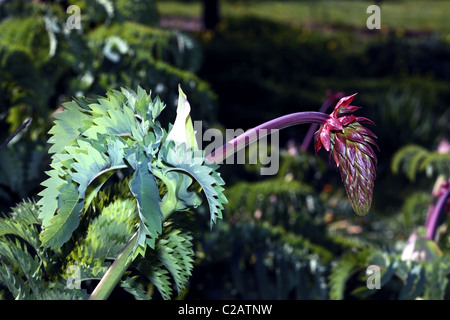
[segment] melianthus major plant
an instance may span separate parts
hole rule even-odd
[[[349,198],[357,214],[366,215],[370,208],[376,168],[376,156],[370,145],[375,145],[375,135],[360,124],[373,122],[365,118],[352,116],[352,112],[359,108],[349,105],[355,95],[341,98],[331,115],[320,112],[300,112],[274,119],[244,133],[209,155],[197,148],[188,99],[180,87],[176,120],[166,131],[157,120],[166,105],[158,98],[154,99],[140,87],[135,92],[129,89],[113,90],[107,93],[107,97],[95,100],[78,98],[64,105],[64,111],[56,115],[55,125],[50,131],[52,161],[48,179],[41,184],[46,188],[39,194],[41,198],[37,204],[26,202],[18,206],[0,225],[0,280],[16,298],[48,298],[55,294],[54,288],[60,289],[64,297],[76,298],[107,299],[118,283],[137,298],[148,298],[138,276],[128,270],[134,269],[156,287],[164,299],[171,297],[170,275],[175,283],[179,294],[184,290],[193,267],[192,234],[176,224],[202,203],[200,194],[204,193],[208,203],[211,227],[221,216],[227,200],[223,193],[224,182],[217,171],[221,160],[267,133],[300,123],[319,123],[321,126],[314,136],[316,153],[322,146],[330,153],[339,168]],[[81,291],[76,294],[69,292],[63,282],[72,279],[69,269],[74,265],[82,270],[82,280],[101,280],[90,295]],[[129,176],[120,181],[116,189],[108,182],[116,171]],[[13,241],[5,235],[12,235],[28,243],[38,254],[33,258],[19,240]],[[34,284],[31,288],[26,288],[23,278]],[[63,264],[62,271],[54,270],[56,266]],[[47,285],[38,284],[46,277]]]

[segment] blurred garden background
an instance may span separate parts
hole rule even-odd
[[[104,95],[107,90],[140,86],[167,103],[162,121],[174,122],[179,83],[190,100],[192,120],[203,120],[203,129],[216,128],[248,129],[279,116],[298,111],[319,111],[325,100],[329,102],[328,114],[341,96],[358,93],[352,104],[362,107],[357,113],[374,121],[377,125],[370,128],[378,137],[378,164],[372,208],[367,216],[359,217],[352,210],[336,167],[323,150],[315,156],[313,142],[303,141],[310,126],[296,126],[280,131],[280,168],[276,176],[260,176],[260,165],[223,165],[220,171],[225,182],[228,201],[223,220],[210,229],[206,208],[200,207],[194,215],[195,265],[188,287],[178,298],[189,299],[449,299],[450,262],[449,203],[440,211],[437,236],[429,240],[422,239],[428,214],[449,188],[450,168],[450,2],[445,0],[323,1],[208,0],[202,1],[125,0],[71,1],[0,1],[0,143],[28,118],[34,119],[0,154],[0,212],[7,213],[14,205],[28,198],[37,200],[50,163],[47,140],[55,114],[71,97]],[[366,269],[370,264],[381,267],[381,289],[368,289]],[[380,7],[381,29],[369,29],[365,24],[372,13],[365,12],[371,4]],[[65,11],[71,4],[80,7],[81,29],[70,29],[66,23],[71,14]],[[413,232],[418,232],[414,251],[405,250]],[[117,292],[115,298],[129,298],[126,292]]]

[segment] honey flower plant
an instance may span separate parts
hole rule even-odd
[[[335,161],[339,169],[348,196],[354,210],[359,215],[366,215],[371,207],[377,160],[375,153],[370,145],[377,146],[375,134],[361,124],[374,124],[371,120],[364,117],[356,117],[352,113],[360,108],[350,105],[356,94],[340,99],[331,115],[320,112],[299,112],[286,115],[273,119],[249,130],[229,141],[209,154],[205,153],[202,157],[206,166],[216,166],[206,170],[218,169],[218,164],[222,164],[224,159],[240,150],[249,144],[281,129],[298,124],[315,123],[322,125],[315,134],[315,148],[316,154],[322,146],[328,151]],[[197,150],[198,146],[195,140],[195,135],[190,116],[191,109],[186,96],[179,87],[180,96],[175,123],[165,139],[172,142],[167,145],[175,150],[182,144],[193,150]],[[107,274],[98,285],[91,298],[95,299],[107,297],[123,273],[129,267],[121,260],[127,260],[127,256],[119,256]],[[227,200],[222,193],[224,181],[216,174],[217,183],[201,183],[207,197],[212,213],[212,223],[218,218],[222,217],[220,212]],[[190,168],[188,172],[200,182],[204,182],[198,174],[199,167],[194,164],[199,161],[196,157],[190,158],[182,158],[189,163],[176,163],[182,166],[181,171]],[[163,201],[161,208],[166,208]],[[166,152],[163,146],[162,152]],[[108,279],[110,275],[113,280]],[[126,247],[131,247],[129,243]]]
[[[194,266],[194,252],[191,232],[183,227],[184,212],[198,208],[205,198],[209,208],[211,228],[223,215],[223,211],[228,202],[224,192],[225,183],[219,171],[224,159],[234,154],[256,140],[263,144],[266,136],[277,137],[278,130],[298,124],[313,123],[321,125],[314,137],[316,153],[323,146],[337,164],[349,198],[356,213],[360,215],[367,214],[371,206],[376,167],[376,156],[371,146],[376,146],[376,136],[362,124],[374,124],[366,118],[352,115],[359,108],[350,105],[355,95],[342,98],[331,114],[311,111],[288,114],[268,121],[245,132],[240,130],[238,136],[211,148],[201,149],[190,115],[191,107],[180,86],[176,119],[165,128],[158,119],[166,106],[158,97],[154,98],[139,86],[136,92],[130,89],[110,90],[106,96],[95,99],[79,98],[64,104],[64,111],[56,115],[50,138],[51,169],[47,171],[48,179],[42,182],[43,190],[39,193],[40,199],[37,203],[29,203],[19,208],[31,214],[23,221],[28,225],[39,225],[39,231],[34,230],[33,244],[37,253],[40,249],[60,255],[61,248],[74,248],[64,261],[57,263],[70,270],[70,266],[77,265],[83,278],[99,280],[89,295],[85,290],[67,292],[65,282],[72,273],[61,275],[62,282],[58,282],[62,293],[78,299],[104,300],[108,298],[118,284],[126,288],[135,285],[126,270],[135,268],[145,273],[150,270],[145,276],[154,284],[164,299],[169,299],[173,293],[169,280],[154,279],[155,274],[168,279],[167,273],[173,278],[179,295],[186,288]],[[24,290],[11,287],[15,296],[25,299],[40,296],[43,291]],[[44,275],[45,262],[33,263],[37,274]],[[4,234],[15,233],[17,229],[15,219],[11,217],[10,227]],[[121,191],[122,197],[109,197],[108,192],[114,187]],[[132,288],[138,298],[147,298],[145,292],[139,287]],[[130,176],[119,182],[110,177],[119,172]],[[100,245],[109,248],[107,253],[95,251]],[[121,240],[111,246],[107,246],[112,238]],[[21,130],[30,122],[26,122],[16,132]],[[117,222],[124,228],[115,228]],[[50,295],[54,285],[48,287]],[[111,265],[111,256],[116,258]]]

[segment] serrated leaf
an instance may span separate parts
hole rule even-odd
[[[76,264],[81,270],[83,277],[93,279],[100,279],[104,274],[110,265],[110,261],[116,258],[135,232],[135,227],[137,220],[136,204],[134,200],[130,199],[117,200],[102,209],[99,214],[89,225],[85,237],[77,242],[67,259],[67,264]]]
[[[368,248],[361,251],[355,254],[353,253],[349,253],[344,255],[333,268],[331,273],[329,277],[330,285],[330,299],[336,300],[340,300],[344,298],[346,282],[356,267],[364,266],[366,269],[370,258],[375,256],[373,249]]]
[[[29,225],[36,224],[40,224],[40,221],[38,220],[39,208],[35,202],[30,200],[27,200],[10,209],[12,210],[10,214],[11,216],[14,220],[18,220],[24,223]]]
[[[61,194],[58,201],[58,213],[50,219],[48,224],[42,232],[40,236],[43,245],[47,247],[60,247],[69,240],[73,232],[77,227],[79,223],[80,211],[82,210],[84,202],[79,200],[79,194],[76,186],[72,183],[67,183],[60,188]]]
[[[147,295],[146,291],[142,288],[142,284],[138,281],[137,277],[129,278],[129,277],[121,281],[120,285],[124,290],[133,295],[136,300],[149,300],[152,298],[151,297]]]
[[[134,110],[143,122],[147,121],[152,122],[159,116],[161,112],[165,107],[164,103],[157,97],[152,101],[150,93],[146,94],[148,93],[138,85],[137,92],[132,91],[134,90],[122,88],[121,92],[126,98],[128,102],[128,106]]]
[[[109,133],[115,135],[130,135],[134,132],[139,132],[135,129],[137,129],[137,120],[134,115],[133,111],[129,108],[125,108],[122,110],[116,110],[111,108],[107,108],[107,114],[103,117],[99,117],[94,120],[94,123],[98,126],[96,127],[102,128],[101,134]],[[139,135],[134,135],[134,137],[139,138]]]
[[[88,300],[89,296],[86,291],[86,289],[72,289],[67,287],[67,282],[63,281],[53,285],[53,286],[37,292],[33,292],[33,300]]]
[[[53,136],[47,141],[54,145],[49,149],[49,153],[59,153],[63,151],[66,146],[70,145],[73,140],[77,138],[90,123],[91,117],[87,114],[83,112],[84,110],[74,101],[63,104],[65,111],[55,115],[55,124],[49,132]]]
[[[170,280],[169,272],[164,267],[162,263],[159,260],[155,260],[153,256],[152,258],[148,259],[143,259],[137,264],[136,269],[138,270],[149,279],[152,284],[156,287],[158,291],[161,295],[164,300],[170,300],[172,293],[172,288]]]
[[[181,293],[184,289],[193,268],[193,257],[194,253],[192,249],[192,242],[191,244],[192,237],[187,233],[183,233],[179,230],[173,229],[165,239],[161,239],[158,244],[158,257],[173,277],[176,284],[178,293]]]
[[[85,202],[84,206],[84,210],[87,210],[91,205],[97,195],[100,191],[103,186],[108,180],[108,179],[116,172],[111,170],[111,171],[104,172],[101,176],[95,179],[90,185],[86,191],[86,195],[84,201]]]
[[[344,295],[345,288],[346,282],[353,269],[355,268],[355,262],[343,259],[333,268],[329,278],[330,284],[330,299],[335,300],[339,300],[343,299]]]
[[[29,287],[26,286],[22,278],[15,274],[4,264],[0,263],[0,281],[11,293],[16,300],[21,300],[25,299],[29,297]]]
[[[38,194],[41,198],[38,202],[38,204],[41,208],[40,212],[39,217],[42,221],[43,226],[45,227],[53,216],[58,206],[58,201],[59,191],[60,187],[66,183],[64,179],[59,176],[59,172],[62,166],[61,162],[55,162],[51,165],[53,169],[45,173],[50,177],[40,184],[46,188]]]
[[[82,140],[78,140],[78,147],[74,147],[70,146],[65,148],[70,156],[71,155],[75,162],[71,165],[75,172],[71,173],[71,175],[73,181],[79,184],[78,190],[80,198],[84,198],[86,190],[92,180],[101,172],[105,169],[110,167],[109,160],[104,153],[104,150],[98,150],[89,143]]]
[[[136,199],[140,220],[140,225],[136,247],[140,246],[145,248],[147,244],[152,248],[154,248],[155,240],[162,231],[162,218],[163,216],[160,207],[159,189],[158,188],[155,177],[149,172],[148,165],[145,157],[141,155],[134,165],[135,171],[129,185],[130,190]]]
[[[114,167],[116,166],[123,165],[124,163],[124,156],[125,152],[124,149],[127,148],[126,142],[120,137],[115,137],[113,138],[108,138],[106,141],[106,151],[109,157],[109,162],[110,166]]]
[[[0,261],[8,262],[7,264],[20,267],[20,274],[24,275],[27,280],[27,286],[31,287],[33,291],[37,290],[41,285],[41,276],[40,271],[41,263],[38,256],[29,253],[26,245],[21,243],[17,238],[15,242],[3,239],[0,239]]]
[[[205,161],[203,157],[189,149],[183,144],[175,146],[174,142],[170,141],[163,147],[164,149],[162,160],[172,166],[165,171],[180,170],[185,172],[192,176],[200,185],[205,194],[208,202],[210,213],[210,223],[211,227],[216,222],[217,218],[221,219],[224,206],[228,201],[223,193],[224,188],[221,186],[225,184],[216,169],[220,166]]]
[[[0,219],[0,237],[6,235],[13,235],[21,238],[28,242],[33,248],[38,249],[40,245],[38,233],[36,230],[25,225],[24,225],[23,221],[16,221],[12,219]]]

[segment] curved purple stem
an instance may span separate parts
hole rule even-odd
[[[427,232],[425,238],[432,240],[435,240],[436,235],[438,226],[439,219],[440,215],[444,212],[444,208],[446,204],[447,199],[450,197],[450,189],[448,189],[439,199],[433,211],[430,216],[426,226]]]
[[[327,93],[328,97],[327,98],[323,103],[319,111],[325,113],[328,109],[330,107],[339,100],[345,95],[344,92],[339,92],[335,93]],[[303,141],[300,148],[302,151],[306,151],[308,148],[313,138],[314,134],[318,127],[318,123],[314,123],[312,124],[311,124]]]
[[[299,124],[310,123],[314,123],[323,124],[329,119],[330,115],[320,112],[298,112],[276,118],[251,129],[231,140],[218,149],[214,151],[205,158],[214,163],[221,163],[224,159],[253,142],[269,134],[273,131],[278,130]]]

